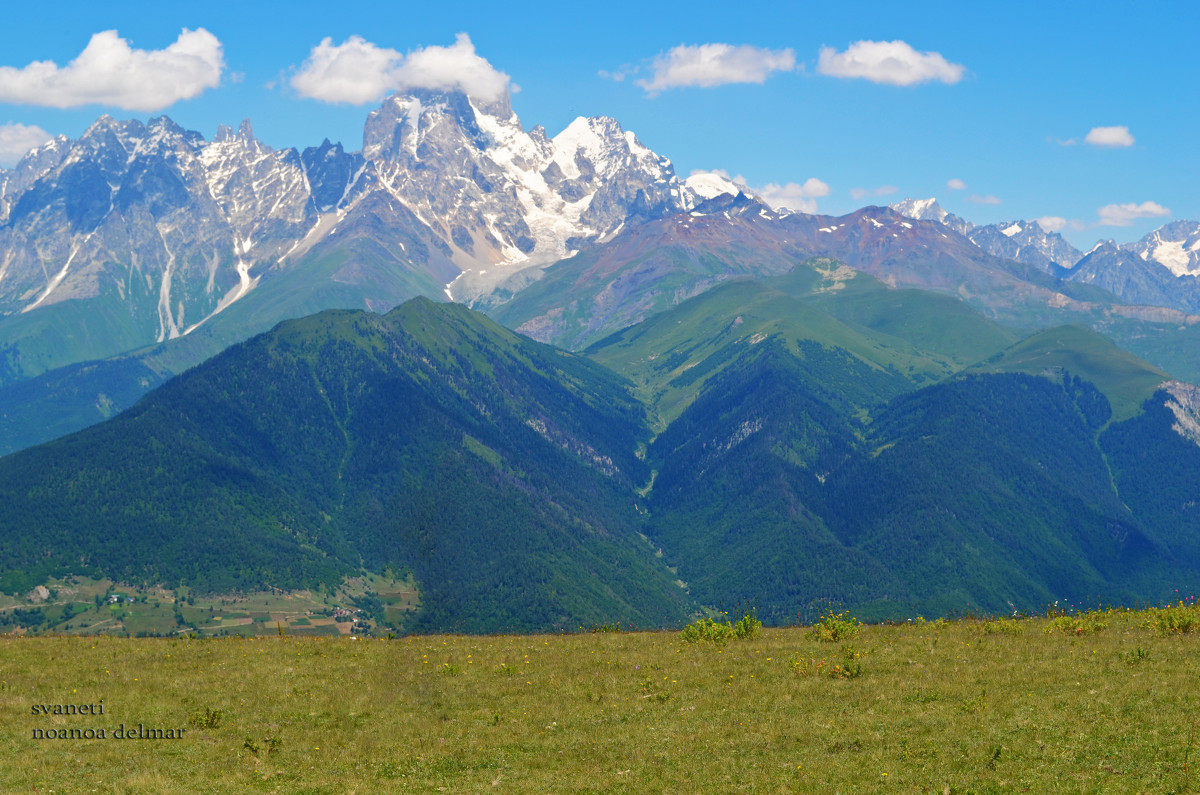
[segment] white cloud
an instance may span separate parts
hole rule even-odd
[[[36,61],[23,68],[0,67],[0,102],[66,108],[92,104],[112,105],[123,109],[149,112],[164,108],[180,100],[195,97],[206,89],[218,86],[224,64],[221,43],[215,36],[202,28],[192,31],[185,28],[174,43],[162,50],[135,50],[113,30],[95,33],[83,52],[63,68],[51,61]]]
[[[290,81],[291,86],[303,96],[331,103],[364,104],[378,100],[397,84],[393,76],[396,65],[405,57],[396,50],[378,47],[358,36],[352,36],[340,45],[333,45],[331,38],[327,37],[311,50],[309,57]]]
[[[1096,127],[1090,130],[1084,140],[1090,145],[1107,148],[1117,148],[1134,146],[1135,139],[1130,133],[1127,126],[1113,126],[1111,127]]]
[[[998,197],[991,195],[982,196],[974,194],[967,199],[967,201],[978,204],[991,205],[998,205],[1002,202]]]
[[[40,127],[15,123],[0,125],[0,167],[11,167],[32,149],[40,146],[50,140],[52,136]]]
[[[1100,219],[1099,225],[1108,226],[1129,226],[1136,220],[1146,218],[1169,216],[1171,211],[1155,202],[1149,201],[1140,204],[1130,203],[1106,205],[1098,209],[1097,213]]]
[[[798,212],[811,213],[817,212],[817,198],[829,195],[831,190],[829,185],[816,178],[809,178],[802,184],[791,182],[782,185],[771,183],[761,187],[752,189],[759,197],[774,209],[787,208]]]
[[[869,197],[881,197],[891,195],[898,192],[898,187],[889,185],[885,185],[869,189],[865,188],[854,188],[850,189],[850,195],[856,200],[860,200]]]
[[[1057,232],[1067,227],[1068,222],[1065,218],[1056,216],[1045,216],[1035,219],[1035,222],[1045,231],[1049,233]]]
[[[487,101],[499,100],[508,91],[510,79],[508,75],[495,69],[483,58],[476,54],[474,47],[466,33],[459,33],[454,44],[448,47],[432,46],[414,51],[407,56],[397,71],[400,88],[419,88],[445,91],[460,90],[469,95]]]
[[[947,181],[946,185],[949,190],[965,190],[967,187],[966,183],[962,180],[957,178],[953,178]]]
[[[681,45],[655,57],[652,62],[653,76],[649,79],[639,79],[634,82],[652,95],[667,89],[689,86],[712,87],[734,83],[763,83],[773,72],[794,70],[795,56],[793,49],[773,50],[746,45],[736,46],[724,43],[709,43],[698,45]]]
[[[790,182],[783,185],[771,183],[761,187],[751,187],[743,175],[731,176],[725,170],[717,169],[712,171],[692,170],[690,177],[711,175],[721,180],[731,182],[750,195],[759,199],[775,209],[785,208],[804,213],[815,213],[817,209],[816,199],[828,195],[831,191],[830,186],[817,178],[809,178],[802,184]]]
[[[290,80],[291,86],[303,96],[326,102],[359,105],[377,101],[392,90],[425,89],[445,91],[460,90],[472,97],[489,102],[501,99],[510,87],[510,76],[495,69],[481,56],[477,55],[468,35],[461,32],[450,47],[432,46],[416,50],[406,55],[392,49],[379,47],[358,36],[352,36],[341,45],[333,45],[332,39],[326,38],[310,51],[310,56]]]
[[[941,54],[934,52],[918,52],[903,40],[889,42],[859,41],[852,44],[843,52],[837,52],[834,48],[824,47],[819,52],[818,73],[841,78],[862,78],[872,82],[893,85],[909,85],[932,81],[954,84],[962,79],[966,71],[965,66],[947,61]]]

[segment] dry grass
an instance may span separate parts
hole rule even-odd
[[[558,636],[410,637],[391,641],[280,637],[219,639],[15,638],[0,640],[2,780],[10,792],[165,792],[598,792],[1190,792],[1199,788],[1200,642],[1194,633],[1163,631],[1150,613],[1112,612],[1089,619],[1104,628],[1071,635],[1041,619],[914,626],[863,626],[848,643],[863,671],[853,679],[823,674],[814,662],[842,663],[848,653],[839,642],[821,642],[804,629],[765,629],[756,637],[719,646],[683,643],[677,633],[604,633]],[[33,740],[34,728],[111,727],[186,728],[184,740]],[[94,703],[102,699],[104,716],[31,716],[33,704]]]

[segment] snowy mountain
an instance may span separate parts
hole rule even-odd
[[[55,138],[0,177],[0,384],[77,361],[99,358],[188,335],[252,296],[255,333],[284,318],[329,307],[362,307],[383,311],[416,293],[470,300],[525,268],[549,264],[570,255],[587,242],[607,239],[627,225],[687,209],[730,186],[681,184],[668,160],[651,151],[611,118],[578,118],[552,139],[540,126],[525,132],[505,96],[485,104],[458,92],[415,91],[390,97],[366,119],[362,152],[346,152],[340,144],[276,151],[255,138],[248,120],[235,130],[222,126],[211,142],[163,117],[144,123],[101,117],[77,140]]]
[[[611,118],[578,118],[551,140],[540,126],[526,133],[505,98],[493,104],[479,104],[462,93],[416,92],[391,97],[367,119],[364,137],[365,172],[350,188],[341,210],[349,212],[364,194],[381,190],[404,205],[451,247],[452,258],[464,274],[447,291],[456,299],[475,297],[522,268],[555,262],[573,253],[585,241],[609,236],[631,218],[650,218],[687,207],[689,200],[669,161],[651,151]]]
[[[979,246],[993,255],[1030,264],[1057,275],[1073,266],[1083,254],[1056,232],[1048,232],[1036,221],[1016,220],[976,227],[969,232],[968,237]]]
[[[1058,274],[1074,265],[1082,254],[1055,232],[1048,232],[1035,221],[1011,221],[979,226],[947,212],[940,206],[935,198],[921,200],[907,198],[889,206],[895,211],[914,219],[938,221],[965,236],[989,254],[1033,265],[1045,271]]]
[[[944,224],[960,234],[967,235],[974,226],[971,222],[949,213],[941,207],[936,198],[924,199],[906,198],[889,206],[891,209],[904,216],[918,220],[931,220]]]
[[[279,257],[309,229],[315,217],[302,164],[294,150],[277,152],[255,140],[247,121],[236,133],[224,127],[211,143],[162,116],[145,124],[102,116],[76,142],[60,137],[28,155],[5,177],[0,192],[0,325],[7,345],[0,370],[39,371],[61,356],[104,354],[177,337],[193,329],[246,294],[257,282],[256,264]],[[12,351],[14,320],[35,316],[51,333],[29,357]]]
[[[1101,286],[1129,303],[1171,308],[1194,314],[1200,307],[1200,279],[1190,275],[1176,275],[1165,266],[1128,248],[1116,245],[1112,240],[1099,243],[1078,261],[1066,275],[1067,280]]]
[[[1167,224],[1135,242],[1120,245],[1113,241],[1100,241],[1085,255],[1056,233],[1045,230],[1037,221],[1016,220],[978,226],[948,213],[933,199],[920,200],[907,198],[890,208],[910,218],[937,221],[963,234],[983,250],[997,257],[1032,265],[1058,278],[1101,286],[1130,304],[1168,308],[1194,314],[1200,310],[1200,223],[1182,220]]]
[[[1126,244],[1121,247],[1136,254],[1146,261],[1156,262],[1169,270],[1177,277],[1200,275],[1200,223],[1182,220],[1170,223],[1152,232],[1136,242]]]

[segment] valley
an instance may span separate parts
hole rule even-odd
[[[612,118],[578,118],[557,136],[523,128],[504,93],[483,100],[453,89],[395,92],[367,116],[361,152],[333,144],[275,151],[257,139],[249,121],[207,140],[163,117],[144,123],[101,117],[77,140],[58,138],[28,155],[1,181],[0,244],[6,264],[0,303],[0,588],[21,631],[149,633],[309,633],[556,632],[611,622],[658,629],[751,603],[772,626],[843,604],[868,620],[974,611],[1032,610],[1055,600],[1160,603],[1174,586],[1200,581],[1200,519],[1190,485],[1200,473],[1193,310],[1193,224],[1177,220],[1138,242],[1079,251],[1034,221],[978,226],[921,199],[830,216],[773,206],[745,185],[713,173],[685,178]],[[56,601],[35,609],[29,596],[74,580],[140,589],[121,616]],[[329,611],[370,609],[365,622],[339,622]],[[363,578],[399,578],[385,590],[345,585]],[[294,609],[270,611],[266,594],[297,601]]]

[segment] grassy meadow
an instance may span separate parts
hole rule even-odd
[[[1180,606],[1148,611],[1103,611],[1022,619],[942,621],[863,626],[834,615],[817,627],[763,629],[751,638],[690,642],[679,632],[588,631],[556,636],[495,636],[150,638],[10,636],[0,638],[1,780],[9,792],[102,793],[676,792],[1157,793],[1200,791],[1200,607]],[[162,739],[112,738],[122,724],[125,732],[164,730]],[[83,714],[54,715],[56,705],[84,705]]]

